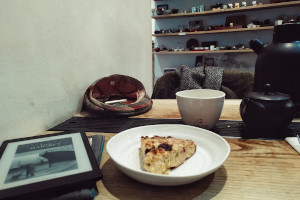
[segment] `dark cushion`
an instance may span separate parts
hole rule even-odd
[[[226,99],[241,99],[244,97],[245,93],[253,91],[254,79],[254,73],[250,72],[238,70],[224,70],[223,73],[221,88],[220,90],[224,92]],[[158,78],[155,84],[153,92],[151,98],[154,99],[176,99],[176,93],[178,90],[180,83],[180,78],[176,75],[175,71],[172,72],[167,72],[162,76]]]

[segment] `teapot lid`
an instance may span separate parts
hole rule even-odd
[[[249,92],[244,96],[247,98],[259,100],[270,101],[283,101],[290,100],[290,96],[289,95],[277,92],[269,92],[271,86],[269,85],[271,84],[265,84],[264,87],[265,91],[263,92]]]
[[[267,94],[264,92],[250,92],[245,95],[246,99],[247,98],[259,100],[270,101],[283,101],[290,100],[290,96],[282,93],[276,92],[268,92]]]

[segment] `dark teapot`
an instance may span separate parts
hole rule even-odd
[[[285,131],[286,129],[293,119],[295,114],[300,108],[300,104],[294,104],[291,99],[289,95],[277,92],[269,92],[271,85],[266,83],[265,88],[265,92],[252,92],[246,93],[240,105],[240,114],[243,120],[247,127],[248,133],[248,137],[256,138],[260,137],[271,138],[278,138],[285,137]]]
[[[272,85],[272,91],[279,92],[290,95],[293,102],[296,103],[300,103],[300,23],[289,23],[287,24],[278,25],[274,27],[273,35],[273,39],[272,43],[268,44],[264,44],[260,41],[256,39],[250,41],[250,46],[258,56],[255,67],[254,91],[264,91],[264,86],[267,82]]]

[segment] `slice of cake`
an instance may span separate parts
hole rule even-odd
[[[151,137],[145,136],[147,137],[141,137],[141,153],[142,161],[144,169],[148,172],[162,174],[168,174],[172,168],[178,167],[180,165],[187,159],[191,157],[196,151],[196,146],[193,141],[189,140],[178,139],[170,136],[166,137],[155,136]]]

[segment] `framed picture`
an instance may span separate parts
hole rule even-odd
[[[196,56],[195,68],[196,67],[204,66],[204,58],[206,57],[202,56]]]
[[[86,135],[82,132],[70,133],[69,132],[60,133],[24,138],[4,141],[0,149],[0,199],[15,198],[27,198],[32,199],[45,197],[54,194],[59,194],[64,193],[82,188],[93,186],[96,182],[102,178],[102,174],[94,156],[93,152],[90,146]]]
[[[161,9],[165,11],[166,10],[168,10],[168,4],[164,4],[162,5],[157,5],[157,9],[161,8]]]
[[[205,56],[204,65],[205,66],[214,66],[214,58],[206,58]]]

